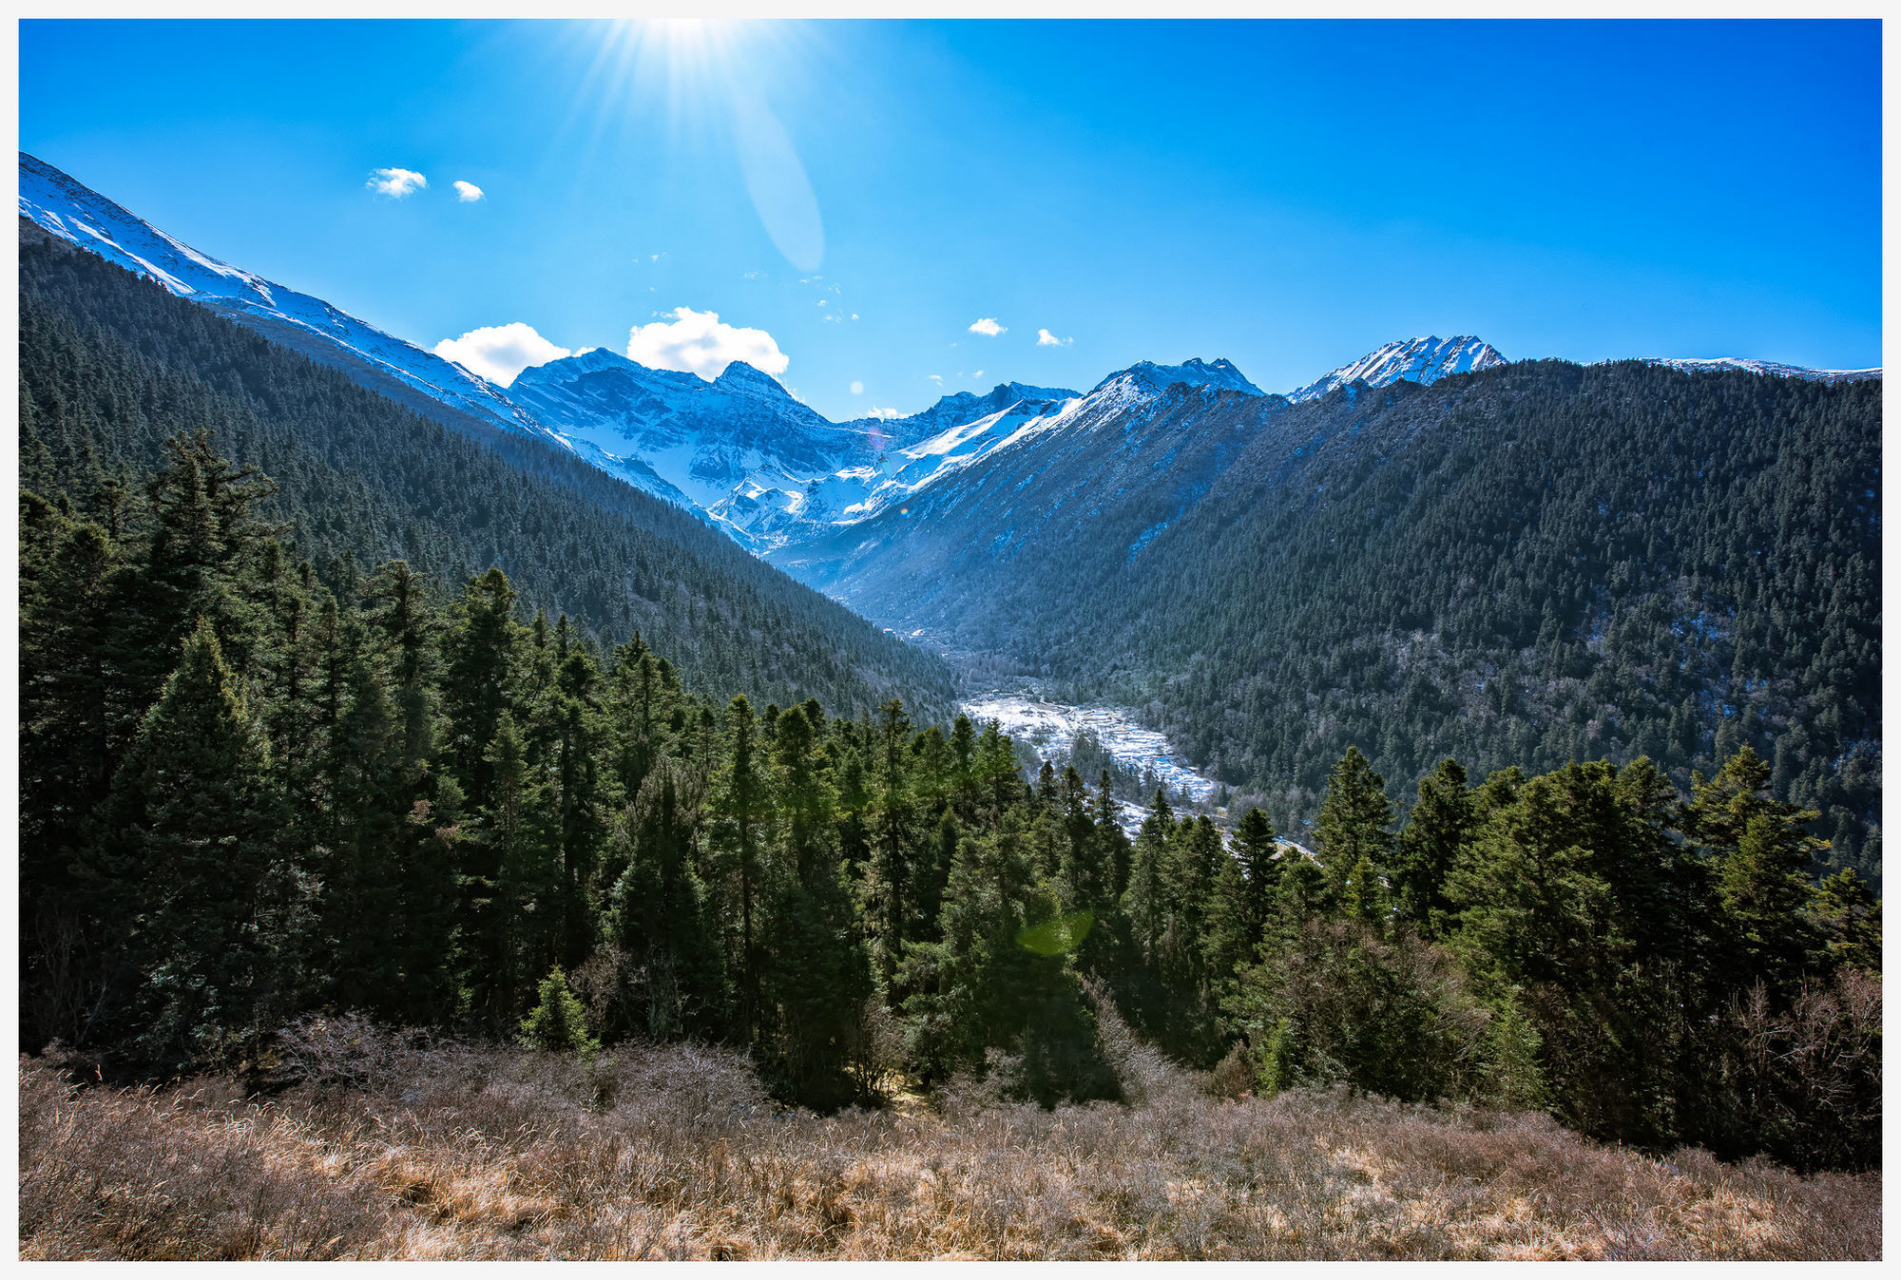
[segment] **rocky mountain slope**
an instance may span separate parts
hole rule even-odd
[[[1476,337],[1458,336],[1448,339],[1427,336],[1389,343],[1307,385],[1287,394],[1294,403],[1316,398],[1357,381],[1372,387],[1383,387],[1399,380],[1427,384],[1452,374],[1478,371],[1506,363],[1502,354]]]

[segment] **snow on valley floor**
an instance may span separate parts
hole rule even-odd
[[[1218,786],[1176,757],[1162,733],[1142,727],[1127,710],[1100,706],[1082,707],[1044,701],[1029,695],[994,695],[963,704],[965,713],[979,726],[997,720],[1003,733],[1033,746],[1042,760],[1068,751],[1080,731],[1093,730],[1104,749],[1121,765],[1139,774],[1151,773],[1172,795],[1183,794],[1199,804],[1208,805]],[[1117,797],[1119,824],[1132,839],[1138,833],[1152,800],[1152,793],[1142,798]],[[1313,850],[1284,836],[1277,841],[1284,857],[1298,854],[1318,862]],[[1215,810],[1216,824],[1227,829],[1227,810]]]
[[[964,704],[964,710],[977,725],[998,721],[1002,732],[1035,748],[1041,758],[1067,752],[1079,734],[1090,729],[1118,764],[1140,774],[1151,773],[1171,794],[1182,793],[1200,804],[1212,800],[1217,783],[1201,775],[1175,756],[1162,733],[1142,727],[1125,709],[1095,706],[1083,707],[1043,701],[1027,695],[995,695]],[[1137,804],[1125,797],[1117,797],[1124,827],[1139,827],[1150,797]]]

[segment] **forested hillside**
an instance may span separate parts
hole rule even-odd
[[[795,567],[873,616],[901,627],[923,626],[955,648],[1001,651],[1045,675],[1056,693],[1136,704],[1196,761],[1289,824],[1314,818],[1329,765],[1357,743],[1396,789],[1451,754],[1481,770],[1650,755],[1682,792],[1745,743],[1770,762],[1777,797],[1822,811],[1828,862],[1879,875],[1879,381],[1827,384],[1739,372],[1687,373],[1633,363],[1586,367],[1549,361],[1512,365],[1433,384],[1340,390],[1303,405],[1176,388],[1153,419],[1177,424],[1177,442],[1147,434],[1133,462],[1126,428],[1101,445],[1105,484],[1063,453],[1055,499],[1024,506],[1017,487],[1073,439],[1033,440],[987,458],[947,489],[863,525]],[[1210,479],[1206,460],[1234,439],[1233,460]],[[943,507],[952,535],[919,517]],[[908,580],[915,565],[930,568],[928,585]]]
[[[260,510],[290,525],[292,543],[331,585],[346,591],[356,569],[400,557],[437,582],[457,582],[491,565],[505,568],[526,607],[562,614],[608,641],[640,632],[674,656],[686,686],[792,702],[815,696],[852,715],[899,695],[923,718],[943,721],[952,709],[948,674],[935,655],[901,644],[861,618],[764,565],[687,513],[640,493],[553,446],[467,421],[459,431],[428,420],[143,280],[21,224],[21,449],[23,483],[42,492],[67,491],[83,512],[110,525],[142,475],[160,465],[164,439],[182,429],[208,429],[224,454],[267,470],[277,488]]]
[[[1333,771],[1308,860],[1251,810],[1227,839],[1207,817],[1178,819],[1158,794],[1135,841],[1122,834],[1105,774],[1093,790],[1072,770],[1025,782],[1011,740],[967,720],[918,730],[896,699],[869,719],[692,695],[666,659],[635,637],[605,652],[564,620],[523,623],[499,568],[472,577],[449,606],[401,560],[326,587],[261,518],[270,485],[193,436],[174,437],[150,482],[86,520],[67,492],[22,494],[21,781],[22,1041],[133,1079],[218,1067],[267,1079],[284,1067],[285,1025],[335,1014],[589,1054],[604,1040],[717,1039],[744,1048],[780,1097],[818,1107],[881,1100],[897,1077],[932,1088],[968,1072],[1043,1104],[1123,1096],[1099,1020],[1119,1016],[1171,1057],[1219,1074],[1233,1091],[1344,1083],[1397,1099],[1547,1109],[1585,1133],[1661,1149],[1691,1141],[1728,1156],[1763,1150],[1799,1167],[1868,1167],[1878,1155],[1880,907],[1852,872],[1815,882],[1807,815],[1768,797],[1769,768],[1744,748],[1684,806],[1649,763],[1580,765],[1532,779],[1513,768],[1476,786],[1449,760],[1426,782],[1402,827],[1365,758],[1350,750]]]
[[[1695,1143],[1727,1158],[1763,1151],[1798,1168],[1872,1168],[1880,1159],[1880,906],[1864,876],[1816,873],[1830,855],[1794,794],[1826,802],[1835,858],[1872,864],[1878,775],[1877,389],[1641,368],[1509,367],[1432,386],[1334,393],[1299,407],[1231,391],[1173,388],[1119,431],[1118,502],[1043,508],[1007,556],[955,560],[932,607],[950,630],[1034,653],[1081,688],[1146,690],[1152,711],[1229,773],[1267,778],[1270,807],[1314,816],[1297,849],[1245,803],[1230,834],[1155,797],[1134,839],[1121,829],[1109,774],[1023,773],[1012,741],[945,709],[944,672],[675,511],[532,442],[449,431],[83,253],[26,244],[21,286],[21,1037],[100,1080],[224,1070],[254,1085],[285,1083],[300,1036],[338,1017],[592,1057],[611,1041],[715,1040],[741,1049],[779,1099],[827,1109],[980,1076],[1005,1097],[1048,1103],[1126,1098],[1132,1035],[1233,1093],[1344,1085],[1399,1100],[1547,1111],[1582,1133],[1660,1151]],[[1172,458],[1174,489],[1134,491]],[[1223,434],[1183,445],[1191,419]]]

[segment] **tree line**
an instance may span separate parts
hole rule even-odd
[[[914,723],[897,698],[848,719],[811,700],[782,707],[696,694],[637,632],[609,650],[567,618],[526,611],[500,569],[472,574],[448,595],[400,560],[322,580],[263,515],[272,484],[195,433],[172,438],[161,467],[130,491],[21,493],[22,1043],[64,1042],[114,1070],[146,1077],[267,1062],[273,1029],[301,1013],[358,1011],[382,1021],[573,1049],[635,1037],[707,1037],[745,1046],[780,1096],[820,1108],[876,1100],[900,1074],[929,1086],[975,1071],[1043,1103],[1120,1095],[1096,1031],[1104,999],[1168,1054],[1266,1089],[1341,1083],[1399,1098],[1542,1107],[1589,1134],[1655,1146],[1696,1141],[1727,1155],[1762,1150],[1802,1166],[1867,1166],[1879,1154],[1879,905],[1852,871],[1818,880],[1814,814],[1773,798],[1769,765],[1743,748],[1684,799],[1649,761],[1576,763],[1535,778],[1509,768],[1474,786],[1452,760],[1424,779],[1402,824],[1357,748],[1334,767],[1308,856],[1252,809],[1226,834],[1209,817],[1178,818],[1159,793],[1133,841],[1117,823],[1112,782],[1045,765],[1033,778],[995,725]]]

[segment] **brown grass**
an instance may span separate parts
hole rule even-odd
[[[1125,1042],[1119,1066],[1135,1103],[1041,1110],[964,1080],[929,1108],[913,1097],[888,1110],[823,1117],[774,1107],[737,1056],[701,1046],[620,1047],[592,1069],[573,1060],[497,1048],[406,1049],[363,1028],[317,1028],[307,1037],[301,1063],[318,1077],[268,1100],[247,1100],[232,1084],[202,1079],[162,1090],[77,1087],[44,1060],[21,1059],[21,1255],[28,1258],[1364,1258],[1879,1258],[1880,1176],[1798,1176],[1760,1162],[1726,1166],[1695,1150],[1661,1161],[1584,1141],[1541,1116],[1443,1112],[1335,1094],[1287,1094],[1270,1100],[1209,1097],[1205,1084]]]

